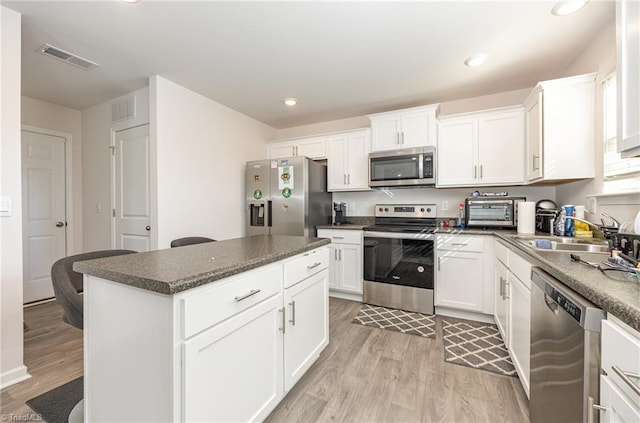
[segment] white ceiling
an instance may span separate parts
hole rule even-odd
[[[81,110],[148,85],[148,77],[157,74],[274,127],[282,128],[419,105],[470,97],[534,86],[537,81],[558,77],[589,44],[603,26],[615,19],[614,1],[592,1],[574,16],[558,17],[551,15],[552,1],[391,1],[361,2],[295,1],[283,2],[143,1],[133,4],[111,1],[0,1],[3,5],[23,13],[22,93],[26,96]],[[45,42],[101,64],[88,73],[35,52]],[[488,53],[488,62],[477,69],[463,66],[465,58],[474,53]],[[289,109],[281,103],[284,97],[298,97],[299,105]]]

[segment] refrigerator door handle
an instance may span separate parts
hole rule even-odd
[[[267,225],[268,227],[272,227],[272,200],[268,200],[267,203],[267,210],[268,216]]]

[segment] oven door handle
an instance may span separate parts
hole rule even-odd
[[[377,238],[400,239],[411,239],[421,241],[434,241],[435,237],[433,233],[408,233],[386,232],[363,231],[364,238]]]

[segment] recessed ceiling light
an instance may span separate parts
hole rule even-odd
[[[295,98],[287,98],[283,99],[284,104],[288,106],[295,106],[297,103],[297,99]]]
[[[569,1],[563,1],[558,3],[552,8],[551,13],[557,16],[564,16],[572,14],[576,12],[585,6],[588,0],[571,0]]]
[[[481,65],[485,62],[489,55],[485,54],[477,54],[469,57],[464,61],[464,64],[469,67],[475,67]]]
[[[121,0],[122,2],[129,3],[136,3],[140,1],[141,0]]]

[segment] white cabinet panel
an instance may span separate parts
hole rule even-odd
[[[397,149],[430,146],[435,146],[437,136],[436,117],[438,105],[425,106],[382,113],[367,116],[371,119],[372,138],[371,147],[371,151],[381,151]]]
[[[604,407],[604,411],[600,412],[600,421],[603,423],[635,423],[640,422],[640,407],[627,397],[608,376],[600,376],[600,405]]]
[[[238,315],[183,343],[184,365],[183,389],[184,401],[184,421],[258,421],[263,420],[283,396],[283,341],[281,328],[282,322],[281,313],[282,295],[278,295]]]
[[[321,137],[313,137],[309,138],[303,138],[271,142],[267,146],[267,150],[268,158],[273,159],[297,156],[306,156],[313,159],[322,159],[326,158],[325,138]]]
[[[519,106],[448,117],[440,119],[438,146],[437,152],[438,160],[437,185],[444,186],[514,185],[524,183],[524,152],[525,144],[524,109]]]
[[[315,361],[328,343],[329,339],[328,315],[328,272],[327,267],[322,271],[285,290],[286,327],[284,339],[284,391],[289,391]]]
[[[329,288],[333,290],[356,294],[362,294],[363,282],[363,235],[361,230],[341,230],[319,229],[317,236],[331,239],[329,255],[330,262],[329,267]]]
[[[509,318],[509,296],[508,273],[508,268],[500,261],[496,260],[495,265],[495,318],[496,324],[502,336],[506,346],[509,347],[509,330],[508,326]]]
[[[509,331],[508,342],[512,360],[517,371],[525,392],[529,395],[530,357],[530,331],[531,319],[530,315],[531,305],[531,292],[522,281],[521,281],[511,273],[509,275],[509,323],[508,327]]]
[[[328,175],[327,180],[328,191],[352,191],[369,190],[368,182],[368,156],[370,148],[370,132],[368,129],[354,132],[342,133],[331,136],[326,139]]]
[[[462,310],[483,312],[483,294],[484,290],[483,271],[483,254],[462,252],[437,252],[437,265],[435,299],[436,306],[444,306]]]
[[[640,3],[636,0],[621,0],[616,2],[617,54],[616,80],[617,88],[617,123],[618,151],[625,157],[640,157],[640,26]]]

